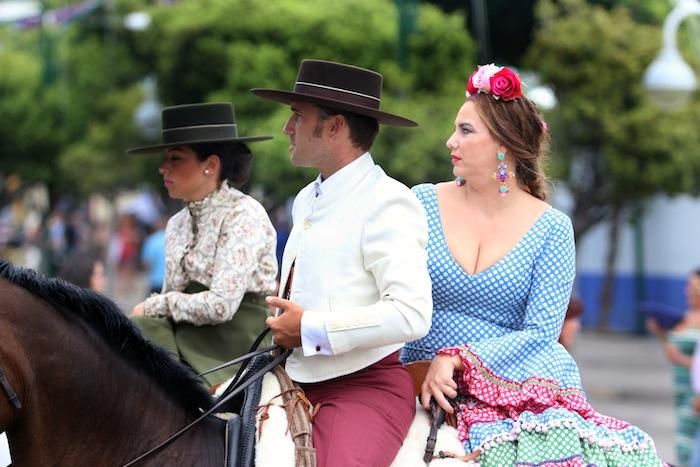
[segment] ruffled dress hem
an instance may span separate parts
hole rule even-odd
[[[494,374],[468,346],[443,348],[438,354],[460,356],[464,369],[458,381],[460,395],[456,401],[459,438],[472,450],[480,452],[479,464],[483,467],[494,465],[537,466],[656,466],[664,465],[659,459],[652,439],[628,423],[596,412],[587,401],[582,390],[577,388],[563,388],[555,381],[538,377],[528,378],[521,382],[511,381]],[[475,440],[471,432],[490,424],[489,435],[480,434]],[[501,428],[494,431],[494,423]]]

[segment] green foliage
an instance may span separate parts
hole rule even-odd
[[[55,152],[64,142],[63,135],[53,130],[62,117],[55,92],[43,92],[40,81],[41,67],[36,56],[20,52],[3,51],[0,55],[0,69],[13,71],[0,74],[0,155],[0,170],[43,181],[49,181],[55,162]],[[28,154],[36,164],[27,164]]]
[[[18,71],[0,75],[0,137],[0,172],[22,170],[26,179],[51,178],[55,190],[83,193],[133,185],[157,178],[157,158],[126,155],[124,149],[144,143],[133,124],[133,113],[143,98],[139,83],[148,73],[157,75],[160,101],[165,105],[203,101],[226,100],[234,103],[242,134],[273,134],[274,141],[253,145],[256,158],[253,183],[263,188],[271,203],[281,202],[314,177],[313,171],[294,168],[288,161],[288,138],[280,132],[290,109],[254,97],[248,90],[254,87],[291,89],[300,61],[305,58],[329,59],[374,69],[385,75],[383,109],[419,120],[419,129],[383,129],[372,152],[386,167],[388,172],[410,184],[447,177],[451,173],[443,143],[450,132],[455,112],[461,104],[466,76],[473,66],[474,44],[464,29],[464,17],[460,14],[446,15],[432,5],[420,4],[415,32],[410,36],[406,70],[396,64],[398,13],[393,0],[347,0],[330,5],[326,0],[270,0],[190,0],[165,6],[144,0],[115,0],[71,25],[48,31],[57,73],[56,82],[41,82],[42,57],[39,53],[39,32],[35,30],[12,34],[4,30],[0,38],[12,48],[0,50],[0,67]],[[147,31],[127,31],[122,25],[122,15],[135,10],[147,10],[153,18]]]
[[[643,1],[635,0],[588,0],[591,4],[604,6],[610,9],[621,7],[628,9],[635,19],[640,22],[647,23],[656,24],[660,23],[669,12],[673,5],[669,0],[647,0]]]
[[[159,154],[151,155],[129,155],[125,153],[127,147],[132,146],[128,142],[136,139],[132,118],[133,109],[142,97],[138,88],[130,88],[118,93],[110,93],[101,100],[95,115],[100,117],[92,119],[85,129],[86,133],[62,150],[60,154],[57,175],[58,188],[63,192],[78,188],[78,192],[83,194],[95,191],[104,192],[116,191],[119,187],[130,186],[141,181],[150,173],[155,174],[157,165],[160,160]]]
[[[671,194],[697,191],[700,169],[699,138],[694,120],[688,117],[698,114],[698,102],[678,114],[663,114],[652,106],[641,83],[643,72],[660,48],[660,32],[658,28],[636,22],[627,9],[619,7],[610,10],[586,4],[583,0],[562,0],[556,3],[544,0],[539,5],[540,28],[530,49],[527,61],[532,68],[538,70],[544,81],[554,86],[560,105],[549,118],[555,122],[553,131],[557,176],[568,181],[575,198],[574,218],[576,231],[579,235],[611,213],[614,206],[633,206],[659,192]]]

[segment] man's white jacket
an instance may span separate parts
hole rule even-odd
[[[402,347],[404,343],[423,337],[430,329],[432,310],[431,285],[427,267],[427,224],[422,206],[413,193],[404,185],[386,175],[367,153],[319,184],[318,180],[302,189],[295,200],[292,214],[294,224],[285,248],[282,265],[280,291],[285,291],[291,265],[295,263],[290,299],[305,309],[302,321],[303,348],[296,348],[287,361],[286,369],[293,380],[300,382],[319,382],[358,371],[376,362]]]

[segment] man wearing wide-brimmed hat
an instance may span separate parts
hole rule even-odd
[[[321,175],[298,194],[293,207],[294,225],[283,255],[280,290],[285,298],[269,297],[267,302],[279,308],[278,316],[267,319],[276,343],[295,350],[286,363],[287,372],[304,390],[308,398],[320,407],[314,419],[313,440],[319,466],[389,465],[400,448],[415,413],[415,396],[410,378],[398,359],[398,351],[404,343],[426,335],[430,326],[432,303],[426,256],[427,226],[420,204],[408,188],[385,174],[368,153],[381,124],[410,127],[416,122],[380,110],[382,75],[373,71],[335,62],[303,60],[293,91],[252,89],[256,96],[290,105],[292,114],[283,130],[290,138],[290,157],[294,165],[317,168]]]
[[[166,229],[166,264],[162,292],[151,296],[132,309],[132,317],[148,337],[183,360],[199,373],[220,365],[235,355],[244,354],[264,327],[268,309],[263,297],[276,289],[277,272],[275,231],[265,210],[259,202],[237,189],[246,181],[253,156],[247,144],[270,139],[270,136],[240,136],[232,103],[221,102],[188,104],[163,108],[162,114],[162,143],[131,149],[129,153],[159,153],[164,156],[159,169],[169,196],[185,201],[185,207],[169,220]],[[234,374],[236,368],[229,368],[206,375],[205,379],[211,385],[223,382]]]

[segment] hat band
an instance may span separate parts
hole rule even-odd
[[[297,81],[294,88],[295,92],[309,96],[324,98],[338,101],[349,104],[373,108],[379,110],[380,99],[377,97],[345,89],[313,83]]]
[[[163,144],[172,144],[180,142],[194,141],[219,140],[238,138],[238,132],[235,124],[225,124],[221,125],[204,125],[164,129],[162,132]]]

